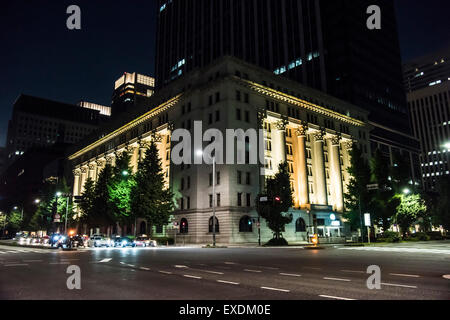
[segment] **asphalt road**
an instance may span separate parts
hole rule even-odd
[[[370,248],[330,247],[324,250],[307,250],[300,248],[227,248],[223,249],[177,248],[82,249],[77,251],[66,251],[0,246],[0,299],[35,299],[55,300],[66,299],[79,300],[83,299],[206,300],[343,300],[347,299],[364,300],[450,300],[450,281],[442,277],[450,272],[450,247],[445,244],[425,247],[394,247]],[[69,276],[66,271],[70,265],[79,266],[81,271],[81,290],[68,290],[66,283]],[[381,267],[381,290],[369,290],[366,283],[369,276],[367,269],[371,264]]]

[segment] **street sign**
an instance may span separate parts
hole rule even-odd
[[[268,202],[268,197],[266,196],[264,197],[260,197],[260,202]]]
[[[368,191],[377,190],[379,189],[379,185],[377,184],[369,184],[368,186],[367,184],[367,189]]]
[[[371,218],[370,213],[366,213],[365,215],[364,213],[364,217],[365,225],[366,227],[370,227],[371,225]]]

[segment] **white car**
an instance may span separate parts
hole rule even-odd
[[[155,247],[157,246],[157,242],[155,240],[151,240],[149,237],[145,236],[138,236],[134,242],[134,244],[138,247]]]
[[[94,235],[90,237],[88,241],[88,246],[91,247],[110,247],[111,245],[111,240],[108,238],[102,235]]]

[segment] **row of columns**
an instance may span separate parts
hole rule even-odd
[[[327,181],[325,165],[324,152],[325,143],[329,142],[328,148],[329,160],[330,180],[335,201],[335,210],[342,213],[344,209],[344,197],[343,179],[341,167],[341,137],[337,135],[333,136],[328,136],[324,130],[316,131],[312,134],[314,146],[312,147],[315,182],[316,188],[315,187],[316,203],[324,205],[328,205],[329,202],[327,190]],[[310,204],[309,193],[308,168],[306,146],[308,131],[309,129],[307,124],[299,126],[296,130],[298,150],[295,156],[295,161],[297,164],[298,195],[300,206]],[[281,148],[280,162],[286,162],[286,129],[288,122],[284,120],[280,120],[276,125],[279,132],[279,144]],[[352,143],[346,145],[350,150]]]

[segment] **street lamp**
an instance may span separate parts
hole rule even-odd
[[[40,204],[41,200],[39,199],[35,199],[34,203],[36,204]]]
[[[212,186],[213,190],[212,191],[212,195],[213,219],[212,223],[213,239],[213,247],[217,246],[216,245],[216,195],[215,191],[216,177],[216,160],[215,153],[212,157],[212,162],[213,168],[212,179],[213,177]],[[199,157],[203,156],[203,151],[199,149],[196,153]]]
[[[407,195],[411,193],[410,189],[406,188],[403,190],[403,192],[406,196]]]
[[[122,173],[123,176],[125,177],[129,175],[129,172],[126,170],[125,169]]]
[[[444,145],[444,148],[448,150],[450,150],[450,140],[448,143],[447,141]]]

